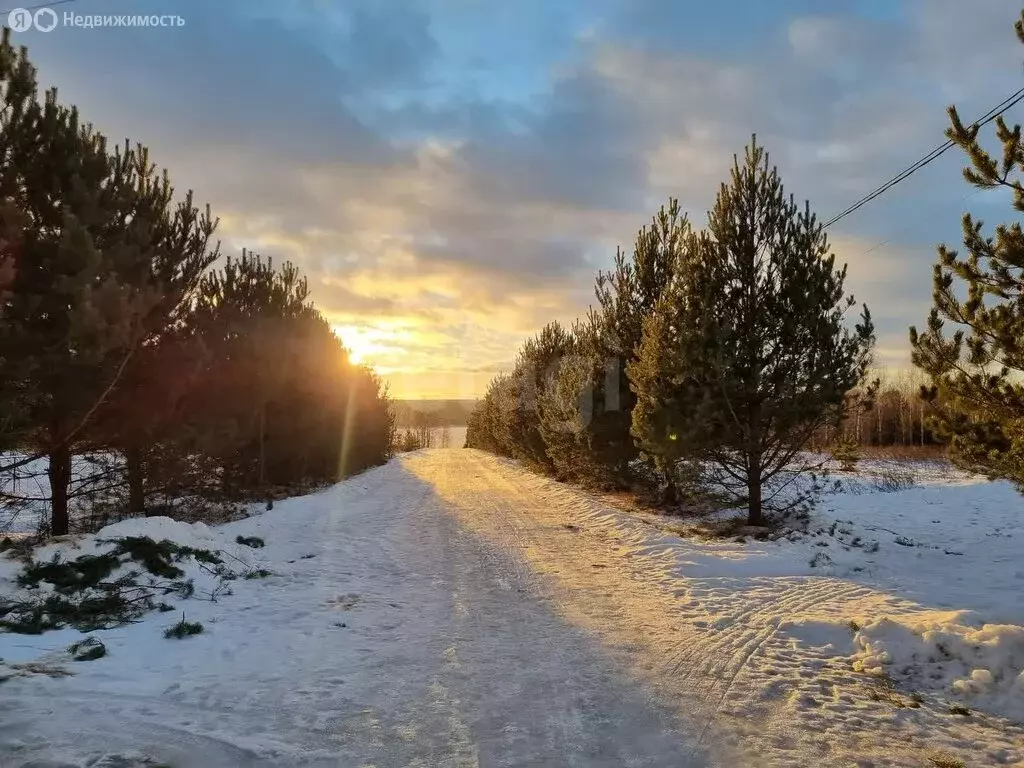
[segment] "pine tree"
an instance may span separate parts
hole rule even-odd
[[[276,270],[272,261],[244,251],[239,259],[228,257],[223,269],[203,275],[192,311],[187,319],[188,332],[204,350],[203,367],[186,406],[200,451],[214,458],[221,469],[222,488],[229,497],[241,490],[264,486],[267,478],[268,407],[285,390],[285,384],[295,369],[288,357],[299,352],[296,330],[308,301],[308,283],[289,262]]]
[[[995,227],[994,236],[985,235],[982,222],[965,213],[962,223],[965,256],[941,244],[933,278],[933,305],[924,332],[911,328],[912,360],[931,380],[921,391],[930,406],[929,426],[949,445],[951,457],[959,464],[992,476],[1011,479],[1024,491],[1024,385],[1020,384],[1024,366],[1024,232],[1019,222]],[[950,107],[947,136],[966,153],[971,165],[963,170],[967,182],[981,189],[1005,188],[1010,192],[1012,210],[1024,214],[1024,144],[1020,125],[1009,126],[1001,116],[996,119],[996,136],[1002,147],[997,157],[981,147],[979,125],[964,126],[955,107]],[[1024,12],[1016,23],[1017,36],[1024,44]],[[944,322],[952,322],[957,328],[947,338]]]
[[[512,378],[507,374],[499,374],[490,381],[484,397],[479,400],[468,419],[466,443],[467,447],[480,449],[505,457],[511,457],[513,447],[510,432],[510,424],[516,405],[516,397]]]
[[[777,171],[769,166],[767,154],[753,141],[742,162],[735,160],[730,183],[722,186],[704,234],[687,238],[667,293],[645,325],[639,358],[629,371],[638,400],[633,430],[670,463],[686,456],[705,463],[718,490],[747,507],[749,524],[762,524],[766,488],[773,507],[781,473],[792,469],[801,449],[824,421],[841,419],[845,395],[865,378],[875,333],[867,309],[853,331],[844,326],[845,315],[855,302],[844,294],[845,268],[837,269],[820,224],[807,206],[802,210],[785,194]],[[799,495],[788,503],[806,500]]]
[[[17,272],[18,257],[21,246],[22,217],[11,199],[0,201],[0,306],[4,306],[10,298]],[[5,391],[0,391],[0,450],[11,450],[19,447],[16,442],[20,431],[19,426],[23,416],[23,408],[16,389],[8,386]],[[17,361],[5,358],[0,363],[3,368],[0,374],[0,382],[12,383],[24,380],[26,372],[24,368],[30,361]],[[0,350],[13,341],[9,323],[0,319]],[[23,367],[20,375],[13,370],[16,365]]]
[[[205,457],[205,475],[211,465],[217,467],[220,489],[205,488],[200,493],[234,499],[264,495],[274,488],[296,488],[308,483],[331,482],[387,460],[394,435],[394,418],[384,385],[371,370],[351,364],[347,351],[326,320],[310,303],[307,280],[289,262],[276,269],[272,261],[244,251],[240,259],[228,258],[223,268],[203,276],[193,310],[186,321],[186,336],[197,341],[204,351],[203,363],[194,385],[183,400],[181,421],[184,443],[181,452]]]
[[[541,410],[540,431],[555,474],[559,479],[599,485],[608,480],[607,473],[597,460],[593,450],[592,427],[595,393],[594,383],[600,376],[601,361],[594,354],[593,326],[577,322],[572,329],[557,371],[548,378],[540,395]]]
[[[148,268],[146,255],[155,216],[167,193],[166,185],[154,177],[138,153],[129,148],[108,152],[106,138],[80,122],[77,109],[59,104],[55,89],[38,98],[35,72],[24,49],[13,50],[7,29],[0,44],[0,88],[4,105],[0,118],[0,199],[16,209],[20,219],[18,267],[4,305],[0,381],[3,399],[16,398],[24,411],[23,430],[15,442],[33,445],[48,458],[53,534],[67,533],[71,460],[75,449],[86,436],[87,423],[112,390],[143,335],[143,319],[159,300],[156,290],[137,278]]]
[[[690,228],[675,199],[670,201],[638,235],[632,254],[617,250],[614,269],[598,274],[595,289],[598,305],[583,323],[577,323],[570,333],[554,322],[522,347],[511,375],[496,377],[474,410],[467,429],[467,445],[528,461],[564,478],[609,487],[622,487],[636,478],[633,465],[639,452],[630,433],[631,413],[635,402],[626,374],[626,365],[635,358],[641,338],[644,318],[651,312],[671,276],[671,266],[680,243]]]
[[[150,456],[159,439],[176,427],[180,401],[191,386],[199,364],[199,350],[182,339],[179,332],[191,307],[191,302],[206,270],[218,257],[218,246],[209,247],[217,222],[211,217],[208,205],[204,214],[194,205],[191,191],[175,206],[170,205],[173,192],[164,172],[163,192],[145,218],[137,218],[131,225],[148,229],[143,259],[132,278],[139,286],[147,286],[156,298],[142,319],[138,344],[106,402],[98,410],[91,432],[100,445],[118,450],[124,458],[128,491],[128,510],[135,516],[146,512],[146,480]],[[147,150],[141,146],[135,149],[143,167],[149,168]],[[155,178],[151,168],[148,178]]]
[[[580,391],[566,396],[588,403],[590,412],[576,445],[588,454],[586,465],[602,468],[601,474],[608,483],[622,485],[635,480],[633,465],[640,453],[631,434],[632,414],[636,401],[628,380],[627,367],[636,361],[645,319],[653,312],[669,281],[678,251],[690,231],[689,221],[676,199],[671,199],[637,235],[631,255],[618,249],[613,270],[598,274],[595,289],[598,307],[590,313],[585,333],[581,333],[580,353],[591,361],[584,366],[591,372],[585,380],[579,367],[572,372]]]
[[[554,469],[541,430],[541,424],[544,419],[545,400],[542,396],[543,392],[553,384],[563,357],[570,352],[572,337],[558,322],[551,322],[524,343],[518,354],[511,378],[515,390],[511,393],[515,401],[506,408],[510,418],[508,429],[513,457],[523,460],[550,472]]]
[[[627,371],[636,399],[631,425],[632,433],[663,479],[662,504],[675,505],[692,491],[693,465],[696,455],[694,425],[708,429],[718,414],[706,414],[709,381],[702,374],[701,345],[717,331],[707,309],[713,302],[711,276],[703,273],[710,268],[711,260],[702,257],[701,249],[709,247],[707,238],[688,231],[676,248],[671,279],[646,320],[637,358],[629,364]]]

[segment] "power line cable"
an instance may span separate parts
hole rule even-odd
[[[889,180],[847,208],[824,223],[823,227],[827,228],[856,211],[933,161],[950,149],[955,143],[951,140],[947,140],[920,159],[898,173]],[[980,127],[992,121],[1011,107],[1024,100],[1024,88],[1022,88],[991,109],[973,123]]]

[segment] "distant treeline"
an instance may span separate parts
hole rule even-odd
[[[396,417],[396,426],[395,451],[405,452],[428,448],[464,447],[462,443],[454,445],[452,436],[453,428],[466,426],[469,416],[476,401],[464,400],[413,400],[394,402],[392,407]]]
[[[425,419],[433,427],[445,427],[466,426],[470,415],[477,401],[461,399],[439,400],[396,400],[392,404],[397,426],[402,428],[423,426]]]
[[[862,398],[851,398],[852,404],[839,425],[824,425],[811,437],[810,446],[818,450],[829,450],[840,441],[848,441],[862,447],[908,447],[932,449],[938,454],[944,445],[930,424],[932,415],[930,406],[922,397],[922,390],[929,380],[917,370],[906,370],[895,372],[876,370],[870,375],[877,383],[869,408],[862,407],[866,404]]]
[[[39,95],[36,74],[24,48],[15,49],[5,28],[0,49],[0,428],[0,487],[7,512],[29,505],[47,505],[49,533],[64,534],[82,523],[71,512],[105,506],[112,516],[177,513],[185,503],[195,512],[334,480],[387,460],[395,437],[393,418],[382,382],[369,370],[354,364],[329,324],[311,302],[307,282],[291,263],[278,265],[251,252],[223,259],[213,236],[218,223],[209,210],[195,207],[191,193],[176,196],[166,171],[158,171],[143,145],[112,145],[51,91]],[[45,494],[22,494],[34,480]]]

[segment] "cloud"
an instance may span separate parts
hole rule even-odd
[[[24,38],[42,71],[107,134],[144,139],[181,189],[192,188],[219,213],[225,248],[248,246],[296,263],[309,275],[314,299],[333,322],[372,336],[380,365],[411,381],[417,369],[437,377],[506,364],[521,339],[554,318],[569,322],[592,302],[592,279],[669,195],[677,196],[699,224],[737,153],[756,130],[791,191],[828,217],[942,141],[945,102],[959,100],[968,116],[982,112],[1018,87],[1021,51],[1011,27],[1020,7],[1009,0],[910,0],[894,3],[860,0],[835,13],[821,13],[821,3],[724,2],[701,12],[668,0],[527,2],[502,9],[474,0],[210,3],[147,0],[147,13],[179,13],[188,23],[181,29],[57,30]],[[966,205],[992,205],[991,198],[964,201],[959,157],[952,151],[880,200],[840,223],[832,233],[836,253],[850,263],[850,287],[873,308],[887,349],[905,349],[906,325],[920,321],[930,300],[930,268],[937,240],[958,241],[959,211]],[[140,13],[138,2],[97,0],[90,13]],[[506,31],[525,41],[522,52],[500,37]]]

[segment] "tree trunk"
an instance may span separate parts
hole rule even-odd
[[[261,493],[264,491],[265,477],[265,433],[266,411],[265,401],[261,406],[259,417],[259,469],[258,486]]]
[[[133,516],[142,516],[146,514],[144,486],[144,469],[142,451],[137,447],[131,447],[125,450],[126,467],[129,490],[129,513]]]
[[[66,444],[62,444],[50,451],[49,458],[48,474],[51,494],[51,535],[56,536],[67,535],[69,531],[68,498],[68,489],[70,481],[71,460],[70,451]]]
[[[658,501],[661,506],[667,508],[669,507],[674,508],[679,504],[680,498],[680,492],[676,479],[674,461],[670,459],[663,459],[655,459],[654,466],[657,473],[661,475],[663,482],[659,488]]]
[[[923,448],[925,444],[925,426],[924,407],[923,402],[920,407],[920,443]]]
[[[669,478],[666,481],[661,491],[660,498],[661,505],[667,507],[676,507],[679,502],[679,491],[677,486],[673,479]]]
[[[763,526],[761,469],[759,457],[751,457],[748,461],[747,483],[748,497],[748,525],[755,526]]]

